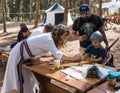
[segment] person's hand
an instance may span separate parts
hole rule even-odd
[[[89,58],[89,63],[93,63],[95,59],[91,58]]]
[[[79,36],[79,41],[83,41],[87,39],[87,36],[85,35],[81,35],[83,36]]]
[[[78,54],[73,57],[73,61],[80,61],[81,59],[81,54]]]
[[[80,61],[79,65],[88,64],[89,64],[89,61]]]
[[[81,56],[81,60],[85,61],[87,58],[88,56],[89,58],[89,53],[85,53]]]

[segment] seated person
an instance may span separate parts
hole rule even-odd
[[[20,30],[17,37],[17,41],[19,42],[23,40],[24,39],[26,39],[26,35],[24,38],[23,31],[21,30],[23,27],[25,33],[25,29],[28,30],[26,27],[27,27],[26,24],[22,23],[20,25]],[[24,27],[25,27],[25,28],[24,29]]]
[[[19,32],[17,37],[17,41],[11,44],[10,48],[12,49],[17,43],[23,40],[28,38],[29,37],[38,36],[36,35],[42,34],[47,32],[51,32],[54,26],[50,24],[44,26],[44,29],[42,29],[42,27],[38,29],[31,33],[27,27],[23,22],[21,25],[20,23],[20,26],[21,30]]]
[[[92,44],[88,46],[85,50],[85,53],[83,53],[83,56],[87,54],[89,54],[89,59],[88,57],[87,61],[83,61],[83,63],[82,62],[81,60],[80,64],[88,63],[96,63],[103,64],[104,57],[105,59],[107,55],[106,52],[105,48],[101,45],[101,43],[103,40],[102,34],[98,31],[97,31],[95,32],[91,35],[90,39],[92,43]],[[83,59],[82,60],[86,59],[82,57]]]
[[[50,24],[48,24],[43,27],[38,27],[40,28],[34,29],[35,30],[31,33],[30,37],[36,36],[41,34],[51,32],[54,26],[53,25],[49,23]]]
[[[102,18],[102,20],[104,24],[103,25],[106,31],[107,29],[108,31],[107,21],[109,20],[106,18]]]
[[[14,43],[12,43],[10,47],[11,49],[19,42],[29,37],[30,33],[31,34],[29,30],[26,25],[22,26],[20,25],[21,30],[20,30],[18,34],[17,39]]]

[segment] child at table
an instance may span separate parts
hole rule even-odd
[[[102,40],[103,42],[103,37],[101,33],[98,31],[94,32],[91,36],[90,39],[92,43],[92,44],[88,46],[85,50],[85,53],[83,53],[83,56],[87,54],[89,54],[89,57],[87,61],[85,62],[88,63],[96,63],[103,64],[103,60],[106,58],[108,58],[105,48],[101,45]],[[82,65],[82,62],[81,63]]]

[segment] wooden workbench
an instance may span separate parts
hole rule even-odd
[[[77,79],[70,77],[72,78],[68,81],[66,81],[66,74],[62,73],[59,69],[55,70],[51,70],[49,69],[50,65],[46,62],[43,63],[39,62],[34,62],[34,64],[32,65],[27,65],[25,64],[22,66],[32,71],[42,86],[42,90],[41,93],[70,93],[70,92],[65,90],[65,92],[63,88],[58,88],[58,86],[55,86],[57,85],[51,83],[51,80],[56,80],[56,81],[61,83],[72,88],[74,88],[77,93],[85,93],[91,89],[99,85],[105,81],[107,79],[105,78],[102,79],[98,78],[86,78],[81,80],[77,80]],[[108,67],[109,69],[116,70],[115,68]],[[56,91],[59,90],[59,92]]]

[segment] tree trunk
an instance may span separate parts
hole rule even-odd
[[[68,13],[68,6],[69,0],[65,0],[65,4],[64,17],[64,24],[67,25]]]
[[[31,12],[32,14],[31,7],[32,1],[30,0],[30,23],[31,21]]]
[[[39,14],[40,8],[40,0],[36,0],[36,6],[35,19],[34,28],[38,27]]]
[[[99,16],[102,17],[102,0],[99,0]]]
[[[6,29],[6,18],[5,13],[5,9],[3,8],[5,8],[4,4],[5,6],[4,1],[5,0],[1,0],[2,8],[2,14],[3,26],[3,33],[7,32]]]
[[[20,20],[18,21],[23,21],[24,17],[23,19],[23,10],[22,12],[23,6],[23,1],[21,0],[20,5]]]

